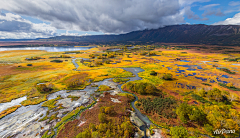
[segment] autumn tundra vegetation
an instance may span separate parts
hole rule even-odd
[[[140,128],[130,120],[131,112],[134,110],[131,104],[135,98],[132,94],[139,98],[134,102],[134,106],[143,114],[147,116],[152,123],[148,129],[147,135],[155,136],[155,130],[160,130],[163,137],[185,138],[189,137],[193,138],[204,137],[238,137],[239,133],[240,117],[240,108],[239,99],[240,84],[239,65],[240,54],[226,49],[217,51],[218,46],[196,45],[162,44],[154,44],[150,45],[119,45],[115,46],[101,45],[85,51],[67,52],[25,51],[0,51],[0,102],[5,103],[26,96],[28,97],[18,105],[7,108],[0,112],[1,119],[24,106],[41,104],[41,106],[47,108],[48,112],[37,121],[42,122],[47,121],[46,124],[51,124],[51,127],[38,134],[42,137],[74,137],[78,138],[119,137],[131,138],[137,133],[140,137],[141,133]],[[64,104],[58,103],[65,98],[58,96],[48,100],[49,95],[61,91],[69,91],[68,99],[73,102],[80,100],[85,97],[72,95],[71,91],[76,90],[83,92],[86,90],[97,88],[90,97],[87,97],[88,103],[72,109],[72,111],[64,112],[60,112],[61,109],[65,109]],[[123,68],[141,68],[143,71],[136,73],[127,71]],[[213,131],[224,130],[234,130],[235,133],[225,133],[217,134]],[[121,88],[125,93],[111,94]],[[107,83],[99,83],[108,79],[113,84]],[[137,75],[139,80],[129,80]],[[78,66],[74,65],[72,59],[76,59],[75,61]],[[231,47],[237,51],[240,47]],[[59,114],[63,114],[65,117],[59,118]],[[114,87],[113,83],[122,87]],[[52,123],[55,119],[56,123]]]

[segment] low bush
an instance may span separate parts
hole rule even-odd
[[[177,105],[175,100],[170,98],[165,98],[160,97],[152,99],[148,98],[144,99],[139,99],[139,101],[141,104],[138,103],[138,105],[142,105],[144,112],[149,113],[156,113],[166,118],[176,118],[176,113],[171,109],[175,109]]]
[[[165,73],[161,75],[161,78],[165,80],[173,80],[172,74],[170,73]]]
[[[76,101],[81,97],[77,96],[68,95],[67,98],[71,98],[71,101]]]
[[[131,79],[119,78],[115,78],[114,77],[113,82],[120,83],[121,84],[126,82],[130,80]]]
[[[97,91],[100,92],[102,92],[111,90],[111,89],[109,86],[105,85],[100,85]]]
[[[64,61],[62,60],[53,60],[49,62],[61,63]]]
[[[37,90],[41,93],[48,93],[52,91],[53,89],[53,85],[39,84],[38,84],[35,86]]]
[[[135,92],[142,95],[148,95],[146,94],[156,95],[154,94],[159,93],[159,89],[158,91],[157,88],[151,83],[146,82],[142,81],[131,81],[129,82],[128,82],[122,86],[123,90],[128,90],[126,91],[130,90],[131,92]]]
[[[240,91],[240,88],[237,88],[229,83],[230,84],[219,83],[218,82],[219,86],[221,86],[234,91]]]
[[[72,58],[70,56],[66,55],[60,55],[60,58]]]
[[[88,75],[87,73],[80,73],[69,77],[66,79],[65,79],[63,83],[65,83],[68,89],[69,88],[74,88],[81,87],[81,86],[89,84],[88,80],[87,82],[88,78],[87,79]]]
[[[157,72],[153,71],[152,72],[151,70],[150,75],[154,76],[157,76]]]
[[[57,100],[62,99],[61,96],[58,96],[56,99],[52,99],[47,101],[42,104],[43,107],[48,107],[49,111],[50,110],[56,107],[55,105],[57,102]]]
[[[235,72],[233,72],[226,68],[219,68],[219,70],[223,71],[229,74],[235,74]]]

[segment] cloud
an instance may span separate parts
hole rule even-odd
[[[184,7],[187,6],[191,5],[196,2],[203,3],[204,2],[208,2],[212,0],[179,0],[180,5]]]
[[[221,4],[208,4],[210,5],[206,5],[204,6],[199,8],[199,10],[203,10],[212,8],[213,7],[219,6]]]
[[[60,0],[21,0],[21,2],[18,0],[1,0],[0,9],[12,12],[20,15],[24,15],[34,17],[51,23],[51,27],[52,26],[58,29],[70,30],[87,31],[94,31],[108,33],[123,33],[132,31],[137,30],[142,30],[148,28],[158,28],[165,25],[171,25],[175,24],[184,23],[184,16],[181,12],[182,7],[181,6],[179,0],[120,0],[93,0],[89,1],[83,0],[70,0],[66,1]],[[180,0],[181,4],[192,3],[185,0]],[[209,1],[207,0],[194,0],[191,2],[202,1]]]
[[[57,28],[51,27],[51,26],[44,23],[39,24],[35,24],[29,21],[24,19],[20,16],[15,14],[9,13],[0,13],[0,37],[1,39],[12,38],[32,38],[43,37],[47,37],[55,35],[56,29]]]
[[[208,4],[210,5],[206,5],[204,6],[199,8],[199,10],[204,10],[204,13],[201,15],[204,17],[213,15],[216,16],[225,16],[225,15],[221,10],[220,8],[213,8],[220,5],[221,4]]]
[[[192,11],[190,6],[188,6],[184,8],[184,12],[188,19],[190,19],[202,21],[209,20],[208,18],[201,18],[196,14]]]
[[[240,13],[238,13],[234,15],[235,16],[231,18],[227,18],[226,20],[215,23],[212,25],[240,25]]]
[[[220,9],[212,10],[209,9],[205,11],[204,12],[202,15],[204,17],[212,15],[219,16],[225,16],[225,15]]]
[[[229,1],[229,6],[236,6],[240,5],[240,2],[238,1],[231,1],[230,3]]]

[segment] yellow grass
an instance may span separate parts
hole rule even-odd
[[[20,105],[15,105],[17,106],[13,106],[5,110],[0,113],[0,119],[1,119],[7,115],[15,111],[22,106]]]

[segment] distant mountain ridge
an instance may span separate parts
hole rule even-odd
[[[53,40],[65,40],[69,41],[88,42],[127,42],[132,41],[132,42],[136,41],[141,42],[153,42],[176,43],[185,43],[202,44],[206,44],[229,45],[240,45],[240,26],[238,25],[209,25],[199,24],[197,25],[176,25],[163,27],[163,28],[147,30],[139,31],[134,31],[126,34],[114,35],[105,35],[83,36],[78,37],[74,36],[59,36],[51,38],[48,39]]]
[[[126,34],[114,35],[103,35],[81,36],[59,36],[53,37],[46,39],[37,39],[44,41],[69,41],[82,42],[97,43],[126,42],[152,42],[175,43],[205,44],[228,45],[240,45],[240,25],[203,25],[205,24],[190,25],[184,24],[186,25],[177,25],[167,26],[162,28],[149,30],[135,31]]]

